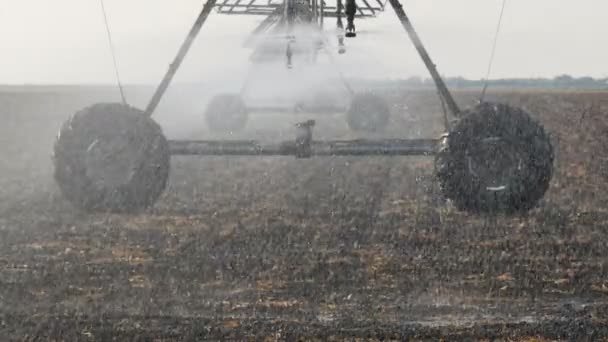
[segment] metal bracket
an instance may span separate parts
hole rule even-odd
[[[308,121],[296,124],[295,157],[299,159],[306,158],[310,158],[312,155],[312,149],[311,145],[312,141],[312,130],[315,124],[315,120],[308,120]]]

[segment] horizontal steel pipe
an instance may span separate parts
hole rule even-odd
[[[295,155],[295,142],[272,144],[265,144],[255,141],[170,141],[170,150],[172,155],[235,155],[248,156],[279,155]]]
[[[297,113],[313,113],[336,114],[342,114],[348,110],[348,107],[332,106],[307,106],[303,105],[298,107],[294,106],[292,107],[282,106],[255,106],[247,107],[247,111],[250,113],[284,113],[288,112]]]
[[[312,154],[318,156],[370,156],[374,155],[399,156],[430,155],[435,154],[438,144],[438,140],[434,139],[384,139],[382,140],[362,140],[340,141],[327,141],[313,142],[312,147],[313,151]]]
[[[312,156],[399,156],[434,155],[437,151],[438,139],[384,139],[381,140],[322,141],[311,142]],[[291,141],[276,143],[263,143],[256,141],[196,141],[170,141],[171,155],[188,155],[217,156],[221,155],[244,156],[282,156],[295,155],[298,148],[295,142]]]

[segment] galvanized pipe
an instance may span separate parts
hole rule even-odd
[[[310,146],[310,156],[413,156],[417,155],[424,156],[430,156],[435,154],[440,142],[436,139],[385,139],[381,140],[322,141],[313,141]],[[219,156],[223,155],[236,156],[297,156],[298,147],[295,141],[289,141],[277,143],[264,143],[246,140],[240,141],[169,141],[171,155],[186,155]]]
[[[183,43],[178,53],[162,81],[161,82],[146,108],[145,113],[148,116],[152,116],[175,75],[178,70],[205,22],[216,3],[216,0],[208,0],[203,7],[203,8],[187,37]]]
[[[451,114],[457,117],[461,115],[461,111],[453,97],[436,68],[421,40],[403,9],[403,7],[399,0],[389,0],[389,1],[395,12],[418,52],[435,83],[440,95],[445,102]]]
[[[439,145],[439,141],[435,139],[385,139],[381,140],[362,140],[340,141],[327,141],[313,142],[312,147],[312,155],[315,156],[414,156],[418,155],[423,156],[429,156],[435,154]]]
[[[213,156],[217,155],[260,156],[269,155],[267,156],[295,155],[295,142],[272,144],[265,144],[255,141],[169,141],[171,155],[194,155]]]

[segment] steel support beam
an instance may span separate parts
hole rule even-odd
[[[283,6],[277,8],[263,20],[254,30],[249,36],[246,41],[245,46],[250,46],[255,37],[267,31],[272,25],[276,24],[280,20],[283,13]]]
[[[389,0],[390,3],[404,28],[408,34],[424,63],[434,81],[440,95],[452,115],[456,117],[461,116],[461,111],[442,78],[437,70],[436,66],[431,59],[420,38],[406,14],[401,3],[397,0]]]
[[[342,106],[312,106],[303,105],[299,106],[255,106],[247,107],[247,113],[263,113],[265,114],[274,113],[311,114],[328,114],[326,115],[344,114],[348,109],[348,107]]]
[[[146,108],[145,113],[148,116],[152,116],[157,107],[170,84],[172,80],[190,49],[194,41],[198,35],[202,27],[209,15],[211,11],[216,5],[216,0],[207,0],[202,10],[185,40],[182,45],[178,53],[162,81],[161,82]]]
[[[417,155],[424,156],[430,156],[436,154],[439,144],[439,139],[384,139],[380,140],[320,141],[312,141],[310,147],[310,156],[413,156]],[[185,141],[169,141],[171,155],[190,155],[213,156],[227,155],[232,156],[299,156],[296,141],[289,141],[277,143],[263,143],[256,141],[245,140],[241,141],[206,141],[189,140]]]

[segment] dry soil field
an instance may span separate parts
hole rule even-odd
[[[76,110],[91,103],[115,99],[115,90],[89,87],[3,87],[0,96],[0,340],[51,341],[164,341],[216,339],[322,340],[369,339],[542,341],[547,340],[585,341],[608,339],[608,149],[608,93],[495,91],[490,97],[525,107],[544,123],[555,143],[557,157],[555,174],[550,190],[538,208],[525,217],[484,219],[457,212],[436,196],[431,158],[316,158],[308,161],[289,158],[174,158],[168,188],[155,207],[136,215],[88,214],[79,212],[62,199],[52,177],[51,155],[53,139],[62,122]],[[394,91],[388,95],[395,111],[389,135],[399,137],[439,134],[440,107],[433,92]],[[212,138],[191,96],[175,94],[163,105],[158,118],[170,137]],[[244,137],[291,139],[292,117],[264,116],[252,120]],[[319,119],[317,136],[343,138],[351,136],[340,116]],[[141,106],[150,90],[129,90],[134,103]],[[456,93],[460,104],[472,104],[475,93]]]

